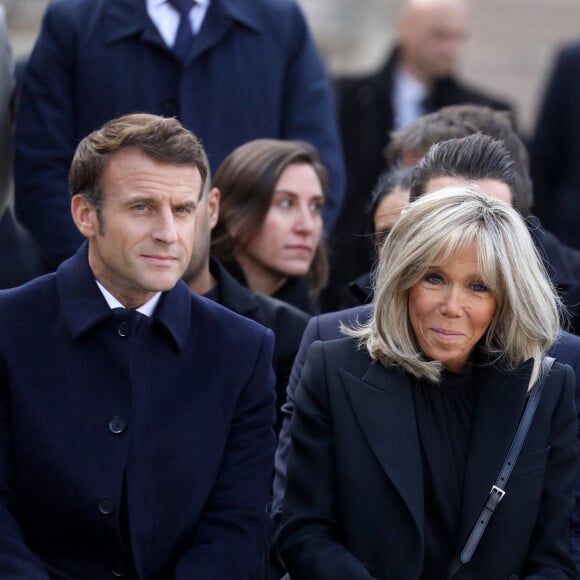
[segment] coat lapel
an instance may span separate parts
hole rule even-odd
[[[407,376],[395,369],[388,369],[377,362],[372,362],[361,379],[344,370],[340,371],[345,388],[361,430],[382,468],[393,484],[410,511],[420,537],[423,539],[424,511],[422,466],[410,380]]]
[[[462,546],[473,526],[487,499],[492,486],[495,482],[515,433],[525,404],[531,364],[527,363],[519,368],[517,372],[503,373],[490,366],[483,368],[478,385],[472,430],[470,452],[465,475],[463,505],[459,537]]]
[[[209,7],[200,30],[194,38],[190,52],[186,60],[186,65],[190,63],[211,47],[218,43],[218,42],[235,23],[235,18],[228,12],[227,8],[223,6],[222,2],[216,1],[212,1]]]

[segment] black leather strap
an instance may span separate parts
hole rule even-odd
[[[470,561],[485,530],[498,505],[505,495],[506,485],[519,455],[540,400],[546,379],[554,362],[554,358],[545,356],[542,361],[542,371],[540,377],[533,386],[528,397],[525,409],[507,454],[503,465],[494,484],[491,489],[486,503],[475,524],[459,556],[455,557],[448,572],[448,578],[452,578],[458,571],[460,567]]]

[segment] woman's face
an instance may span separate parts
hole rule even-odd
[[[301,163],[287,166],[275,186],[270,207],[260,229],[251,241],[237,257],[251,287],[270,294],[283,284],[287,277],[305,275],[309,270],[322,233],[322,224],[321,211],[324,201],[324,196],[321,184],[314,170],[310,165]]]
[[[475,346],[490,325],[496,309],[496,299],[482,281],[482,277],[478,267],[476,246],[473,244],[446,264],[429,269],[420,281],[411,287],[409,294],[409,312],[410,320],[420,348],[427,358],[441,361],[444,367],[455,372],[462,370]]]

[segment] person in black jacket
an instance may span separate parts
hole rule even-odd
[[[271,329],[275,335],[275,345],[273,357],[273,365],[276,376],[277,416],[276,434],[281,424],[280,406],[285,402],[286,388],[296,353],[304,330],[311,316],[280,300],[258,293],[244,286],[225,269],[217,259],[210,257],[210,249],[211,231],[218,220],[220,195],[219,190],[214,188],[201,200],[197,208],[195,240],[192,260],[183,278],[193,292],[207,297],[237,313],[253,320]]]
[[[333,290],[368,270],[373,257],[364,238],[366,219],[364,211],[379,175],[387,168],[384,151],[389,142],[392,131],[408,125],[422,115],[436,111],[445,106],[464,104],[484,105],[499,110],[514,110],[511,104],[465,83],[457,77],[457,64],[468,33],[468,14],[464,0],[407,0],[401,14],[396,33],[396,45],[379,70],[367,76],[339,78],[336,83],[337,106],[346,167],[347,191],[340,216],[329,241],[331,252],[331,289],[325,292],[325,309],[341,307]]]
[[[577,217],[580,210],[580,165],[577,161],[580,157],[580,40],[563,45],[556,57],[546,87],[538,117],[533,140],[530,148],[531,166],[537,204],[537,213],[545,224],[565,243],[580,249],[580,234]]]
[[[221,193],[220,215],[212,236],[211,251],[240,282],[252,289],[286,302],[310,314],[318,311],[318,292],[325,286],[327,278],[327,264],[326,247],[322,236],[323,228],[322,213],[328,185],[328,174],[315,148],[307,142],[270,139],[256,139],[234,149],[219,166],[214,175],[213,184]]]
[[[454,578],[504,579],[577,578],[570,552],[570,517],[574,504],[572,486],[578,466],[576,413],[573,405],[574,375],[570,367],[557,362],[544,376],[547,384],[509,482],[495,484],[544,354],[559,334],[558,299],[538,257],[522,217],[509,206],[468,185],[442,189],[411,203],[389,235],[381,252],[370,319],[347,331],[349,337],[311,345],[295,396],[282,523],[276,543],[292,580],[388,580],[446,579],[491,493],[506,491],[472,557]]]

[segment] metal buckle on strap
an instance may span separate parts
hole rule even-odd
[[[498,504],[501,500],[502,500],[505,495],[506,492],[502,489],[494,485],[493,485],[491,489],[490,494],[497,494],[499,497],[497,501]]]

